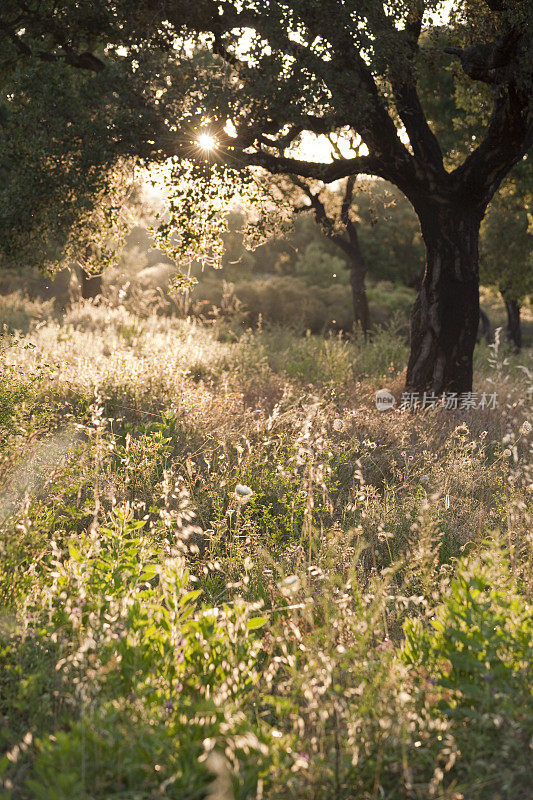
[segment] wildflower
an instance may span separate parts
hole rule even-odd
[[[289,575],[278,583],[278,587],[282,593],[287,594],[298,591],[300,587],[300,578],[296,575]]]
[[[532,426],[530,422],[525,420],[521,427],[521,433],[525,435],[526,435],[532,431]]]
[[[246,485],[240,484],[236,484],[235,491],[236,495],[240,498],[249,498],[253,493],[252,489]]]
[[[339,431],[343,430],[344,426],[343,422],[340,418],[336,418],[333,422],[333,426],[334,430]]]
[[[429,482],[429,476],[427,475],[423,475],[422,477],[421,475],[421,480],[424,482]]]

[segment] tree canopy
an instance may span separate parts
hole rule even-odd
[[[174,158],[174,183],[179,186],[181,164],[197,163],[195,178],[212,188],[210,164],[218,162],[219,183],[212,195],[229,192],[230,176],[258,166],[272,173],[330,182],[364,173],[387,179],[409,199],[420,219],[428,259],[425,278],[412,318],[412,349],[406,384],[435,391],[468,389],[472,382],[472,354],[478,317],[477,234],[486,206],[509,170],[524,157],[533,139],[531,95],[533,56],[531,35],[533,0],[456,0],[447,26],[433,17],[446,6],[436,0],[369,1],[311,0],[201,0],[194,4],[181,0],[154,5],[146,0],[64,2],[7,0],[0,13],[0,58],[3,93],[0,138],[0,170],[9,177],[0,207],[2,251],[7,254],[29,239],[30,228],[65,246],[73,230],[87,227],[107,204],[106,223],[121,204],[112,199],[117,173],[128,160],[147,165]],[[440,137],[429,100],[421,94],[425,64],[437,62],[442,52],[455,61],[454,89],[464,113],[454,141]],[[340,148],[332,160],[309,157],[303,146],[310,136],[334,136]],[[188,246],[202,225],[192,226],[192,206],[174,201],[167,224],[189,222],[180,233]],[[26,225],[13,220],[12,186],[22,183],[26,181],[19,205],[25,208]],[[201,133],[217,143],[207,159],[198,140]],[[358,153],[341,144],[352,136],[363,146]],[[478,113],[481,86],[484,114]],[[450,86],[446,71],[441,87]],[[30,174],[22,177],[23,162]]]

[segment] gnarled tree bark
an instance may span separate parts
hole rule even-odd
[[[427,252],[426,270],[411,316],[411,353],[407,369],[406,388],[412,391],[428,390],[438,394],[444,392],[467,392],[472,390],[472,359],[479,322],[478,241],[482,210],[468,207],[463,203],[456,203],[417,209]]]

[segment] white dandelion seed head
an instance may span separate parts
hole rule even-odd
[[[301,582],[299,576],[295,575],[289,575],[282,580],[278,583],[278,587],[283,593],[288,594],[295,592],[300,588]]]

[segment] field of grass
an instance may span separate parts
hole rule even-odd
[[[399,397],[408,349],[394,329],[379,330],[368,344],[357,338],[299,336],[280,326],[229,336],[221,325],[132,313],[123,307],[77,303],[58,321],[47,307],[27,309],[22,298],[1,300],[15,320],[31,320],[1,339],[0,430],[0,798],[7,800],[156,800],[382,800],[526,800],[531,797],[533,586],[531,566],[533,477],[531,461],[532,354],[511,355],[498,345],[477,347],[475,391],[498,394],[496,409],[377,412],[374,392],[385,387]]]

